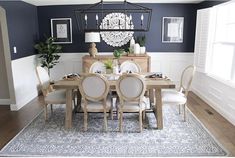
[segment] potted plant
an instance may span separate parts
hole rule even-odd
[[[50,74],[50,69],[51,69],[60,61],[58,61],[60,57],[61,56],[56,53],[61,53],[62,51],[62,47],[59,45],[57,45],[53,44],[54,38],[52,37],[50,37],[45,40],[46,41],[40,42],[34,46],[34,47],[40,55],[39,57],[41,60],[41,65],[42,67],[46,67],[48,71],[49,76]]]
[[[115,49],[113,53],[114,57],[117,59],[119,59],[122,55],[124,53],[124,49]]]
[[[140,54],[145,54],[146,53],[146,49],[145,45],[146,39],[145,35],[143,36],[139,36],[138,35],[137,40],[140,46]]]
[[[104,62],[105,68],[106,68],[106,72],[107,74],[111,74],[113,69],[113,65],[112,60],[108,60]]]

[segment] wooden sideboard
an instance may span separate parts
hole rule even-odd
[[[135,62],[141,67],[141,71],[144,72],[150,72],[151,70],[151,66],[150,68],[151,62],[151,57],[147,55],[143,56],[124,56],[120,57],[119,62],[120,60],[120,64],[125,61],[128,60],[134,61]],[[88,55],[84,55],[82,59],[83,72],[87,73],[88,72],[89,72],[90,67],[94,62],[99,61],[103,62],[109,59],[114,59],[114,56],[112,55],[97,55],[96,57],[92,57]]]

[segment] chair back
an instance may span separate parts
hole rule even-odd
[[[195,74],[195,66],[191,65],[187,67],[186,67],[182,73],[180,87],[180,91],[182,91],[180,92],[185,91],[185,95],[187,96],[188,92],[192,82],[194,74]]]
[[[106,78],[99,74],[91,73],[84,75],[81,79],[79,85],[79,89],[83,98],[87,100],[94,101],[99,101],[105,99],[106,99],[107,96],[109,91],[109,86],[108,82]]]
[[[128,60],[124,62],[120,65],[121,74],[122,73],[129,72],[136,73],[140,73],[141,71],[141,69],[139,65],[133,61],[129,60]]]
[[[36,68],[36,72],[39,82],[40,86],[44,96],[46,96],[50,91],[51,93],[52,89],[50,86],[50,78],[47,71],[43,67],[39,66],[37,67]]]
[[[143,77],[137,74],[125,74],[121,76],[120,76],[117,82],[116,88],[117,90],[118,95],[120,99],[120,101],[142,101],[146,88],[145,82]]]
[[[99,73],[103,74],[106,73],[106,69],[104,63],[100,62],[101,61],[98,61],[94,62],[91,66],[89,70],[89,73]]]

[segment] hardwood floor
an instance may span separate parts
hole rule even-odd
[[[190,93],[188,100],[188,107],[192,112],[204,125],[215,138],[230,152],[230,156],[235,156],[235,127],[225,119],[212,108],[193,93]],[[41,96],[36,98],[17,112],[10,111],[9,106],[0,106],[0,150],[19,132],[36,116],[40,113],[43,107],[43,100]]]

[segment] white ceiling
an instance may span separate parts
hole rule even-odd
[[[67,5],[84,4],[94,4],[92,3],[100,2],[100,0],[23,0],[23,1],[37,6],[54,5]],[[127,0],[128,2],[137,3],[198,3],[203,1],[205,0]],[[104,0],[104,2],[107,1],[125,1],[123,0]]]

